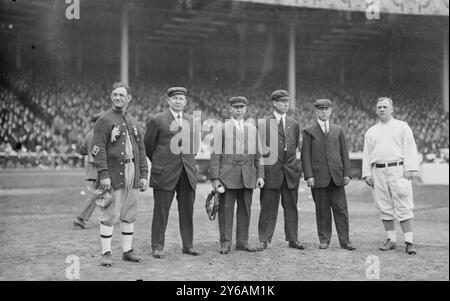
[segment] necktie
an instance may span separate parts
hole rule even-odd
[[[178,132],[181,132],[182,128],[181,119],[181,114],[178,114],[177,117],[178,128]],[[178,146],[181,147],[182,145],[182,140],[181,137],[178,143]]]
[[[324,134],[327,135],[328,133],[327,125],[328,124],[324,123]]]
[[[284,126],[283,119],[284,118],[280,117],[279,126],[279,128],[284,135]]]

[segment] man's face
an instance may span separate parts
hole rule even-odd
[[[376,107],[376,113],[381,121],[386,121],[392,118],[393,108],[391,103],[387,100],[381,100],[383,101],[378,101]]]
[[[330,117],[332,112],[332,108],[330,107],[316,107],[315,109],[317,117],[322,121],[325,121],[329,120]]]
[[[186,104],[186,99],[185,95],[181,94],[175,94],[175,95],[168,97],[167,100],[169,107],[175,112],[181,112]]]
[[[113,104],[113,107],[117,109],[122,109],[126,107],[130,101],[131,99],[131,95],[129,95],[126,88],[122,87],[117,87],[119,88],[114,89],[111,94],[111,100]]]
[[[231,114],[232,117],[237,120],[243,119],[245,114],[247,110],[247,106],[243,103],[237,103],[230,106],[229,105],[229,110]]]
[[[276,112],[280,114],[284,114],[288,112],[289,108],[290,105],[289,100],[277,100],[279,101],[274,101],[272,102]]]

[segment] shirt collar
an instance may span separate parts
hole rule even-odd
[[[243,126],[243,119],[239,120],[237,120],[232,117],[231,118],[236,126],[238,126],[240,123],[240,126]]]
[[[182,120],[183,117],[183,115],[182,111],[178,112],[178,113],[173,111],[170,107],[169,109],[173,116],[176,121],[177,119],[178,114],[180,114]]]
[[[320,120],[319,118],[318,121],[318,122],[321,127],[326,126],[327,126],[328,129],[329,126],[329,120],[325,121],[325,122]]]
[[[274,111],[274,114],[276,118],[278,123],[280,122],[280,118],[284,119],[283,120],[283,124],[285,124],[286,114],[287,113],[281,114],[277,113],[279,112]]]

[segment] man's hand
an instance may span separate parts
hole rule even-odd
[[[214,179],[212,182],[212,186],[215,191],[218,192],[219,187],[223,187],[224,189],[224,185],[221,183],[219,179]]]
[[[142,192],[146,191],[148,187],[148,183],[147,179],[143,178],[140,179],[140,183],[139,187],[141,192]]]
[[[256,183],[257,188],[263,188],[264,186],[264,180],[262,178],[258,178],[257,181],[257,185]]]
[[[410,180],[413,178],[414,172],[412,171],[404,171],[404,178]]]
[[[364,179],[367,185],[371,186],[372,187],[374,186],[374,182],[373,177],[369,176],[365,177]]]
[[[105,178],[100,180],[100,184],[99,188],[103,190],[104,191],[109,191],[111,188],[111,182],[110,178]]]
[[[314,177],[311,177],[306,180],[307,182],[307,186],[313,188],[315,187],[315,182]]]
[[[348,185],[350,182],[350,177],[346,176],[344,178],[344,185]]]

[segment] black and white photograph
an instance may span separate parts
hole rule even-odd
[[[204,299],[215,296],[283,296],[282,282],[341,281],[377,282],[396,281],[449,281],[449,0],[0,0],[0,253],[0,281],[142,281],[172,285],[164,292],[168,297],[192,296]]]

